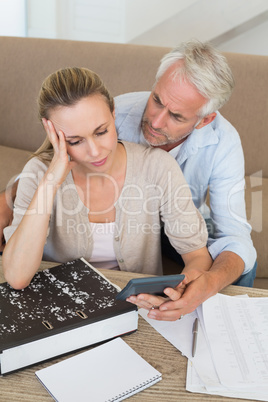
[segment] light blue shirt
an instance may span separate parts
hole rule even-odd
[[[195,129],[182,144],[177,153],[173,150],[172,155],[177,161],[190,187],[195,205],[206,218],[210,217],[214,225],[214,235],[208,239],[208,248],[213,260],[223,251],[232,251],[241,257],[245,263],[244,274],[252,269],[256,260],[256,252],[250,236],[251,227],[247,221],[246,216],[244,189],[245,184],[244,175],[244,157],[239,135],[235,129],[218,111],[217,115],[213,122],[200,129]],[[121,95],[115,98],[116,127],[119,139],[137,143],[144,142],[141,126],[141,121],[148,99],[150,92],[138,92]],[[209,189],[210,210],[205,202]]]

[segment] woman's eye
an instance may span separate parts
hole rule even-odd
[[[80,140],[73,142],[69,142],[69,145],[72,146],[78,145],[81,141]]]
[[[95,133],[97,134],[95,135],[100,136],[105,134],[109,131],[106,129],[103,131]]]

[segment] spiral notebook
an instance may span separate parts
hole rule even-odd
[[[105,402],[121,401],[149,387],[162,379],[161,374],[138,354],[125,342],[121,338],[117,338],[95,348],[40,370],[35,373],[43,385],[55,400],[59,402],[82,402],[86,401]]]

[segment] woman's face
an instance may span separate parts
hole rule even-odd
[[[117,135],[114,122],[115,118],[104,98],[99,93],[82,99],[72,106],[61,106],[51,110],[49,118],[53,124],[57,133],[61,130],[64,133],[67,145],[67,151],[71,158],[83,167],[92,172],[97,172],[108,173],[112,167],[117,147]]]

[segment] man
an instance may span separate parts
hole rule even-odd
[[[252,286],[256,273],[256,253],[250,237],[251,228],[246,219],[244,192],[244,158],[239,135],[231,124],[223,118],[217,110],[227,102],[233,90],[234,82],[231,71],[224,57],[208,44],[203,44],[197,41],[192,41],[182,44],[163,57],[156,75],[156,80],[151,93],[145,92],[127,94],[116,97],[116,122],[119,138],[126,140],[164,149],[176,159],[181,168],[190,187],[195,205],[203,213],[207,211],[205,201],[208,189],[210,201],[210,220],[213,224],[214,232],[209,236],[208,249],[214,261],[211,270],[198,278],[187,278],[189,283],[181,299],[177,292],[173,291],[169,295],[182,315],[192,310],[209,297],[215,294],[226,286],[232,283],[243,286]],[[154,309],[149,313],[150,318],[163,319],[168,316],[178,318],[173,310],[169,311],[162,310],[169,306],[166,304],[158,309]],[[142,306],[158,305],[156,297],[140,296],[131,300]]]
[[[185,278],[188,284],[185,289],[169,290],[167,294],[171,300],[157,309],[161,302],[157,297],[146,295],[131,298],[131,301],[148,308],[154,307],[149,311],[149,317],[157,319],[177,319],[193,310],[201,303],[231,283],[247,286],[252,286],[256,273],[256,253],[250,237],[251,228],[246,219],[244,193],[244,158],[239,135],[229,122],[224,119],[217,110],[227,102],[232,92],[234,85],[233,77],[224,57],[208,44],[203,44],[197,41],[192,41],[182,44],[166,55],[162,60],[156,76],[156,80],[152,92],[142,92],[122,95],[116,98],[116,122],[119,138],[129,141],[162,148],[168,152],[176,159],[184,174],[192,192],[194,202],[206,218],[210,217],[215,232],[209,236],[208,249],[214,261],[211,270],[199,276]],[[210,200],[210,215],[208,214],[205,202],[208,189]],[[5,226],[8,218],[4,212]]]

